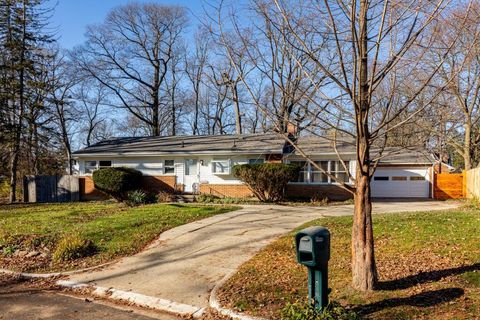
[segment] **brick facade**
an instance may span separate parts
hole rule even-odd
[[[297,184],[287,185],[286,195],[290,198],[303,198],[308,199],[314,197],[320,199],[327,198],[331,200],[344,200],[353,198],[352,194],[336,185],[315,185]],[[225,197],[242,198],[253,197],[254,195],[246,185],[230,184],[200,184],[200,194],[211,194],[220,197]]]
[[[353,198],[353,195],[347,191],[343,189],[337,185],[330,185],[296,184],[289,184],[286,189],[286,193],[287,197],[294,198],[310,198],[314,197],[318,199],[322,199],[327,198],[330,200],[336,200],[341,201]]]
[[[253,197],[253,193],[251,191],[246,185],[242,184],[200,184],[200,194],[209,194],[221,197],[246,198]]]
[[[80,201],[104,200],[109,198],[107,195],[100,191],[95,188],[93,180],[90,176],[86,176],[82,177],[79,177]]]
[[[296,184],[287,185],[286,193],[289,198],[308,198],[315,197],[320,199],[327,198],[331,200],[345,200],[353,197],[351,194],[336,185],[318,185]],[[245,184],[200,184],[200,194],[209,194],[221,197],[246,198],[255,197],[250,189]],[[155,193],[162,191],[172,193],[183,192],[183,185],[176,185],[176,176],[143,176],[142,187],[144,190]],[[80,200],[86,201],[93,200],[104,200],[108,198],[105,194],[95,188],[92,177],[87,176],[79,178],[80,194]]]
[[[172,193],[179,192],[183,192],[183,186],[176,184],[176,176],[142,176],[142,189],[150,192],[157,193],[161,191]],[[90,176],[86,176],[82,177],[79,177],[80,200],[84,201],[99,200],[104,200],[109,198],[107,195],[100,191],[95,188],[93,180]]]

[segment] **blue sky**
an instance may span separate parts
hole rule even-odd
[[[90,24],[102,22],[109,11],[116,6],[132,2],[132,0],[56,0],[58,1],[52,21],[52,26],[58,27],[59,45],[65,48],[70,49],[76,45],[83,43],[84,39],[85,27]],[[155,2],[168,5],[179,5],[187,7],[191,12],[191,20],[193,25],[196,19],[194,16],[200,16],[203,12],[204,0],[138,0],[135,2]]]

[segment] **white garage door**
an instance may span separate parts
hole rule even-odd
[[[429,185],[428,168],[378,168],[373,177],[371,185],[372,191],[372,197],[391,198],[429,198]]]

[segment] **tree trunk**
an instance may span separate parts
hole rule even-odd
[[[235,108],[236,126],[236,133],[238,134],[242,134],[242,125],[240,109],[239,105],[238,92],[237,85],[235,82],[232,87],[232,91],[234,104]]]
[[[465,122],[464,143],[464,150],[463,154],[464,160],[464,166],[465,170],[469,170],[472,169],[471,152],[471,131],[472,127],[471,122],[469,118],[468,117],[466,122]]]
[[[377,280],[377,274],[374,253],[373,227],[371,209],[372,211],[369,177],[361,173],[362,169],[357,169],[357,188],[354,197],[354,218],[352,234],[352,265],[353,287],[363,291],[372,290],[376,284]]]
[[[370,145],[369,118],[370,102],[368,72],[368,45],[367,20],[368,5],[367,0],[360,1],[359,26],[359,36],[358,45],[359,58],[357,63],[359,88],[358,86],[358,96],[354,97],[356,124],[356,138],[357,158],[356,181],[356,191],[354,195],[354,213],[352,235],[352,283],[354,288],[364,291],[373,290],[378,278],[377,274],[374,253],[373,225],[371,212],[372,208],[371,204],[370,175]]]
[[[16,135],[13,148],[12,147],[12,152],[10,164],[10,187],[9,202],[12,203],[16,202],[17,198],[16,197],[17,177],[18,163],[19,156],[20,142],[20,137],[17,138],[18,134],[16,134]]]
[[[20,56],[19,67],[20,65],[19,76],[19,111],[18,122],[16,125],[16,129],[13,148],[12,149],[12,154],[10,166],[10,203],[16,202],[17,173],[21,139],[22,129],[22,124],[24,116],[25,104],[24,96],[25,92],[25,62],[26,40],[26,4],[24,0],[22,10],[22,39]]]

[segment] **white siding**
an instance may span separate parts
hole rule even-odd
[[[229,175],[214,174],[212,171],[212,159],[229,159],[232,167],[237,164],[243,164],[248,163],[249,159],[264,159],[263,155],[247,155],[237,156],[233,155],[215,156],[193,156],[177,157],[167,156],[163,157],[148,157],[140,158],[136,157],[110,158],[90,158],[79,159],[80,174],[85,174],[84,167],[85,161],[94,160],[107,160],[112,161],[112,166],[117,167],[128,167],[136,169],[140,171],[145,175],[157,176],[164,175],[163,170],[164,160],[174,160],[175,166],[175,174],[177,177],[177,184],[184,184],[184,173],[185,167],[184,165],[185,159],[197,159],[199,168],[198,175],[198,182],[214,184],[242,184],[242,182],[234,177],[231,170]]]
[[[220,184],[242,184],[242,182],[234,177],[232,171],[233,166],[239,164],[244,164],[248,163],[249,159],[256,159],[260,158],[264,159],[264,156],[254,155],[249,156],[199,156],[199,162],[203,161],[203,165],[200,165],[200,175],[199,179],[201,183]],[[230,174],[214,174],[212,171],[212,159],[224,160],[225,159],[229,159],[231,163],[231,167]]]

